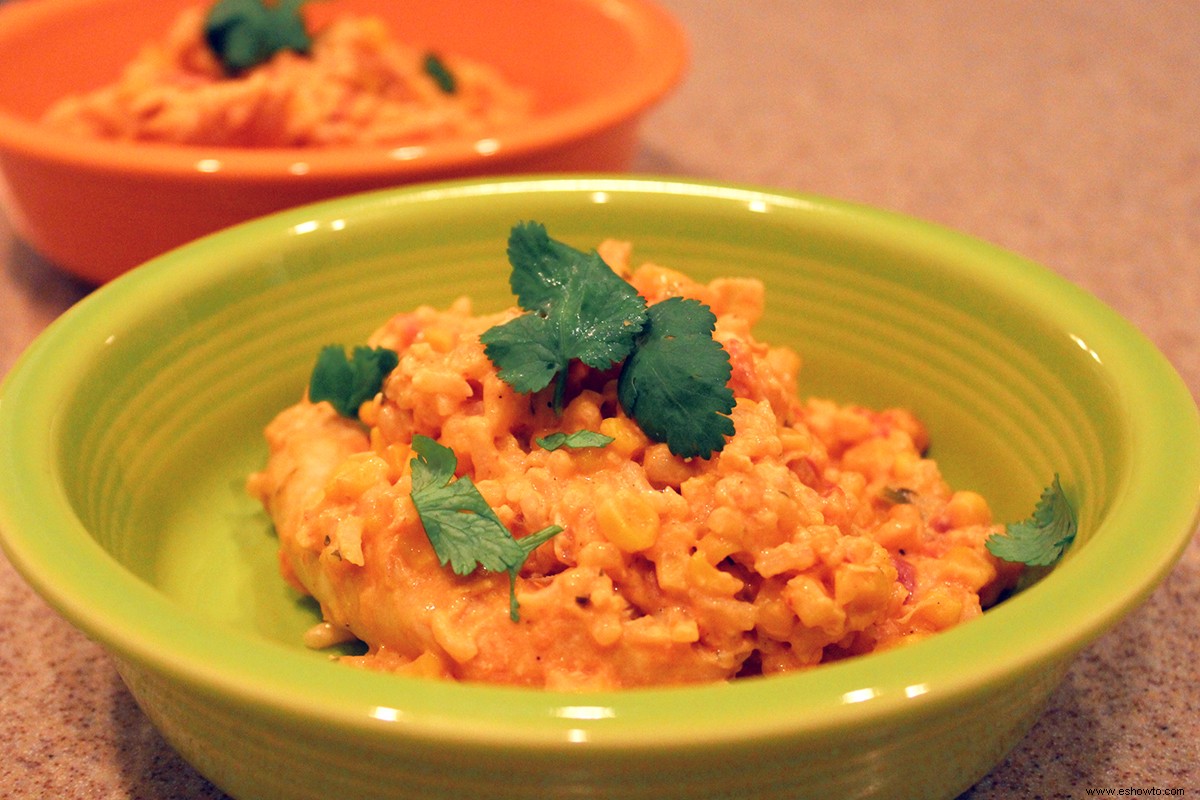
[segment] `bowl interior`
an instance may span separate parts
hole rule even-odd
[[[125,656],[253,696],[348,718],[388,703],[438,718],[476,718],[479,699],[504,697],[503,710],[479,726],[546,725],[557,699],[541,693],[435,685],[413,690],[409,681],[344,669],[302,646],[299,636],[319,615],[280,581],[270,523],[244,490],[244,480],[266,457],[261,430],[275,412],[299,397],[320,346],[358,343],[390,315],[424,303],[442,307],[465,293],[484,311],[511,305],[504,248],[509,228],[519,220],[540,219],[554,236],[586,249],[608,235],[633,241],[635,261],[650,260],[702,277],[757,275],[767,285],[767,309],[758,337],[797,348],[804,359],[802,391],[848,402],[913,408],[930,426],[934,452],[952,483],[987,495],[1001,520],[1023,519],[1056,472],[1079,511],[1080,541],[1049,577],[975,621],[920,644],[783,678],[744,681],[732,687],[648,691],[604,698],[631,707],[604,735],[629,736],[648,715],[684,736],[714,736],[795,724],[814,708],[824,711],[803,724],[834,724],[857,711],[843,700],[848,690],[864,686],[901,704],[914,682],[948,696],[980,686],[1018,665],[1072,653],[1139,601],[1178,558],[1196,519],[1200,450],[1195,404],[1169,365],[1134,329],[1089,295],[1040,268],[980,242],[912,220],[819,198],[689,182],[567,177],[427,185],[345,198],[278,214],[199,240],[117,280],[66,314],[27,353],[6,384],[0,415],[0,519],[9,556],[39,591],[75,623]],[[762,712],[747,720],[747,702]]]

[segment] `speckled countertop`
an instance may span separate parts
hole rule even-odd
[[[662,0],[689,28],[694,59],[685,85],[647,119],[637,170],[772,185],[870,203],[958,228],[1042,263],[1097,295],[1133,322],[1168,355],[1195,395],[1200,392],[1200,5],[1196,0],[994,0],[984,3],[949,0]],[[1142,608],[1083,652],[1034,729],[999,766],[961,799],[1084,798],[1089,788],[1200,791],[1200,545],[1194,540],[1179,565]],[[48,609],[0,558],[0,798],[213,798],[222,796],[168,748],[133,702],[104,653]],[[0,375],[35,335],[88,289],[52,269],[15,239],[0,215]]]

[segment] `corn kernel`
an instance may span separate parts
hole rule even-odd
[[[789,385],[794,382],[802,367],[802,359],[796,352],[786,347],[773,347],[767,351],[767,361],[773,370],[780,378],[782,384]]]
[[[571,451],[570,456],[575,470],[582,474],[592,473],[604,467],[608,460],[607,448],[589,447]]]
[[[621,551],[610,542],[598,541],[592,541],[585,544],[577,553],[577,562],[580,566],[602,571],[614,572],[620,570],[624,563]]]
[[[563,429],[567,431],[584,430],[597,430],[601,424],[602,420],[600,405],[603,399],[599,393],[588,390],[581,393],[571,401],[563,411],[561,422]]]
[[[844,631],[845,613],[829,595],[821,582],[808,575],[799,575],[789,580],[784,591],[784,598],[803,624],[810,629],[819,629],[834,639],[840,638]]]
[[[782,450],[786,454],[807,454],[812,448],[812,436],[807,430],[794,428],[783,428],[779,434]]]
[[[601,532],[607,540],[623,551],[629,553],[641,551],[653,545],[658,537],[660,523],[658,512],[645,497],[636,492],[624,490],[608,496],[597,506],[596,513],[597,523]]]
[[[714,293],[714,313],[721,315],[735,315],[752,322],[761,316],[764,305],[764,286],[758,279],[734,278],[716,278],[710,285]]]
[[[409,469],[409,463],[411,455],[411,449],[408,445],[395,443],[386,445],[383,449],[381,456],[388,464],[390,468],[389,478],[394,482]]]
[[[607,647],[615,644],[622,637],[623,629],[619,618],[612,616],[602,616],[592,621],[590,625],[590,633],[594,641],[602,647]]]
[[[726,506],[717,506],[709,515],[704,525],[715,535],[727,540],[737,541],[742,538],[745,528],[744,516],[739,512]]]
[[[377,425],[380,404],[377,399],[378,395],[362,402],[358,409],[358,415],[360,420],[369,427],[373,427]]]
[[[959,528],[974,525],[990,525],[992,521],[992,514],[986,500],[976,492],[963,490],[954,492],[946,506],[946,510],[952,527]]]
[[[448,673],[440,656],[430,651],[426,651],[411,661],[399,665],[393,669],[397,674],[425,678],[448,678]]]
[[[833,418],[834,433],[838,440],[850,444],[862,441],[868,438],[872,432],[872,421],[865,413],[851,408],[836,409]]]
[[[888,475],[894,460],[894,447],[887,439],[868,439],[848,449],[843,456],[842,465],[844,469],[869,476],[883,476]]]
[[[918,601],[911,617],[912,622],[917,626],[932,630],[943,630],[956,624],[960,621],[963,610],[963,605],[961,599],[945,587],[938,587],[929,591],[924,598]]]
[[[936,563],[936,572],[941,580],[954,583],[976,592],[996,578],[996,570],[992,562],[982,553],[969,547],[956,545],[949,548]]]
[[[919,509],[910,504],[897,504],[889,510],[887,519],[880,523],[872,532],[872,538],[882,546],[893,552],[905,551],[910,552],[916,551],[922,545],[922,522]]]
[[[721,595],[734,595],[743,588],[744,583],[731,574],[718,569],[709,562],[703,552],[697,551],[688,558],[687,572],[689,583],[694,587],[700,589],[708,594]]]
[[[607,447],[625,459],[634,458],[648,445],[648,439],[638,426],[631,420],[626,417],[619,416],[604,419],[600,424],[599,429],[601,433],[614,439]]]
[[[453,349],[455,342],[454,334],[446,328],[438,327],[428,327],[422,332],[424,340],[434,352],[446,353]]]
[[[836,568],[834,575],[834,599],[847,612],[849,627],[854,630],[861,629],[874,618],[877,612],[885,608],[889,603],[893,581],[882,569],[876,566],[851,563],[844,563]]]
[[[672,487],[677,488],[694,473],[693,468],[683,459],[670,453],[669,448],[666,444],[654,444],[646,447],[643,459],[643,463],[647,479],[656,487]]]
[[[730,539],[717,534],[711,533],[702,537],[697,543],[698,550],[710,564],[715,565],[741,549],[741,543],[735,539]]]
[[[302,640],[305,647],[316,650],[326,649],[346,642],[353,641],[356,637],[347,627],[340,625],[334,625],[326,620],[314,625],[304,632]]]
[[[796,624],[796,615],[788,605],[781,598],[773,597],[763,600],[761,593],[756,603],[757,613],[757,628],[771,639],[782,640],[789,639]]]
[[[489,374],[483,378],[483,414],[491,430],[509,430],[514,426],[515,422],[524,412],[522,396],[495,374]]]
[[[699,641],[699,627],[697,621],[690,619],[680,619],[669,622],[668,635],[670,642],[687,644]]]
[[[920,460],[919,456],[913,453],[904,451],[897,454],[892,465],[892,475],[896,478],[902,480],[909,478],[915,473],[916,467]]]
[[[685,592],[688,586],[687,573],[688,556],[684,554],[672,554],[667,557],[660,558],[655,565],[655,575],[660,589],[666,592]]]
[[[387,480],[390,469],[388,462],[371,451],[350,455],[331,475],[326,488],[327,495],[332,499],[353,499],[359,497],[370,487]]]
[[[474,390],[463,376],[455,372],[425,369],[415,372],[412,381],[412,388],[418,392],[448,398],[465,399],[471,397]]]
[[[431,632],[434,639],[455,662],[466,663],[475,657],[478,653],[478,646],[469,629],[456,624],[445,612],[434,614],[431,620]]]
[[[408,528],[409,533],[401,539],[399,552],[404,568],[412,574],[424,574],[435,573],[440,567],[439,557],[419,524]],[[411,507],[411,499],[407,497],[397,501],[397,506],[403,503],[408,505],[414,518],[416,514],[415,509]]]
[[[362,538],[364,530],[364,522],[360,517],[348,516],[339,520],[329,540],[329,544],[326,549],[331,557],[362,567],[365,563],[362,546]]]
[[[916,450],[922,452],[928,448],[929,438],[927,430],[922,422],[909,410],[893,408],[881,412],[879,416],[884,423],[890,427],[903,431],[909,436]]]

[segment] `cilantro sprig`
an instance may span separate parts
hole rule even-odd
[[[309,398],[312,402],[329,401],[341,416],[357,418],[359,406],[379,391],[385,378],[399,364],[399,356],[395,351],[385,348],[355,347],[348,358],[342,346],[328,345],[320,351],[312,372],[309,385]]]
[[[666,441],[675,455],[706,457],[724,446],[725,437],[733,435],[735,426],[729,416],[734,406],[733,395],[727,384],[731,376],[730,358],[721,345],[710,336],[717,320],[710,309],[696,300],[674,297],[648,307],[649,320],[619,375],[618,399],[628,414],[636,419],[648,437],[656,441]]]
[[[312,40],[299,9],[308,0],[277,0],[273,3],[262,0],[219,0],[210,9],[205,19],[204,28],[205,41],[216,56],[227,74],[234,76],[267,61],[277,52],[287,49],[303,54],[311,52]]]
[[[574,359],[596,369],[608,369],[631,352],[635,336],[640,332],[646,321],[645,302],[630,285],[611,270],[595,251],[586,254],[550,238],[541,223],[525,223],[513,227],[508,244],[508,257],[513,268],[509,283],[521,307],[529,312],[486,331],[481,337],[487,355],[499,369],[499,376],[519,392],[534,393],[555,382],[554,409],[563,410],[568,364]]]
[[[457,78],[449,68],[443,59],[436,52],[428,52],[423,61],[423,70],[436,84],[444,94],[451,95],[457,93]]]
[[[454,478],[457,462],[454,451],[419,433],[413,437],[412,482],[411,496],[426,534],[443,567],[449,564],[456,575],[465,576],[480,568],[490,572],[508,572],[510,588],[510,618],[515,622],[519,620],[519,610],[515,592],[515,581],[523,564],[534,550],[563,530],[560,526],[550,526],[520,539],[514,538],[468,476]]]
[[[528,222],[515,225],[510,234],[507,252],[512,269],[509,282],[525,314],[487,330],[480,338],[500,377],[521,393],[535,393],[554,383],[553,408],[560,413],[564,405],[569,363],[576,360],[594,369],[606,370],[621,362],[619,399],[626,413],[655,441],[665,442],[677,456],[707,458],[724,446],[724,437],[734,432],[728,416],[735,402],[728,384],[731,372],[728,354],[712,337],[715,319],[708,307],[696,300],[673,298],[651,306],[605,264],[596,251],[582,252],[550,237],[541,223]]]
[[[1075,512],[1061,487],[1059,476],[1055,474],[1052,482],[1043,492],[1031,516],[1022,522],[1006,524],[1004,534],[994,534],[987,539],[986,547],[992,554],[1007,561],[1026,564],[1032,566],[1049,566],[1057,562],[1073,542],[1077,533],[1077,520]]]
[[[571,449],[594,448],[602,448],[614,441],[613,437],[597,432],[584,429],[570,433],[562,432],[555,432],[535,440],[537,445],[548,451],[553,451],[563,447]]]

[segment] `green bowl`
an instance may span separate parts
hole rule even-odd
[[[980,241],[913,219],[828,199],[751,187],[599,175],[428,184],[338,199],[261,218],[171,251],[98,290],[51,326],[12,369],[0,396],[0,525],[10,561],[50,605],[111,652],[130,691],[170,743],[218,787],[241,798],[830,798],[952,798],[988,772],[1031,726],[1074,655],[1141,602],[1181,556],[1200,509],[1200,423],[1193,399],[1169,364],[1141,334],[1095,298],[1045,269]],[[924,418],[950,483],[987,495],[1000,519],[1022,519],[1056,472],[1079,511],[1080,538],[1050,574],[976,620],[917,644],[788,675],[689,688],[569,693],[450,684],[349,669],[301,646],[301,634],[318,616],[279,580],[271,526],[242,483],[266,456],[260,430],[276,411],[300,397],[317,349],[326,343],[356,343],[394,312],[470,294],[483,311],[510,305],[504,242],[514,222],[542,220],[554,236],[585,248],[610,235],[635,242],[635,260],[648,259],[701,276],[754,275],[769,291],[760,337],[794,346],[805,357],[801,391],[865,404],[910,406]]]

